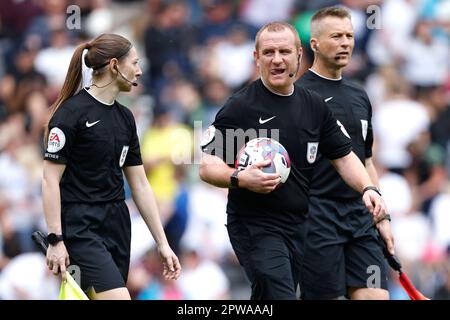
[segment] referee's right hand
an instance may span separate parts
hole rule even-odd
[[[278,185],[281,181],[280,175],[276,173],[266,173],[261,170],[262,168],[270,165],[272,160],[268,159],[267,160],[256,162],[246,168],[240,172],[238,176],[239,180],[239,187],[244,188],[257,193],[267,194],[275,190]]]
[[[61,276],[63,281],[67,280],[66,279],[66,267],[69,266],[70,262],[68,253],[63,241],[59,241],[56,245],[49,245],[47,252],[46,260],[48,268],[52,271],[54,275],[58,275],[61,271]]]

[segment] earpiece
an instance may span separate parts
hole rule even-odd
[[[296,69],[295,73],[290,73],[287,75],[291,78],[293,77],[298,73],[300,66],[302,56],[300,53],[298,56],[298,60]]]
[[[124,80],[128,82],[132,85],[134,86],[138,86],[138,83],[137,82],[133,82],[126,78],[119,70],[117,65],[114,65],[114,69],[118,70],[117,71]]]

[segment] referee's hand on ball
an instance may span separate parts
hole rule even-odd
[[[261,170],[262,168],[270,165],[272,160],[268,159],[269,160],[260,161],[256,162],[251,165],[246,167],[244,170],[240,171],[238,176],[239,180],[239,187],[244,188],[257,193],[267,194],[273,191],[281,181],[280,175],[276,173],[266,173]]]

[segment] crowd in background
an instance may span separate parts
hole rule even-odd
[[[414,284],[428,297],[450,300],[450,0],[275,0],[153,0],[131,1],[89,0],[1,0],[0,5],[0,299],[52,299],[58,297],[59,281],[47,269],[44,256],[37,251],[29,235],[35,230],[45,230],[41,193],[43,142],[43,129],[48,119],[50,106],[55,100],[61,88],[71,56],[77,45],[105,32],[121,33],[135,44],[140,56],[140,65],[144,72],[139,86],[119,99],[135,114],[145,170],[156,196],[169,241],[181,260],[183,270],[179,281],[166,281],[161,277],[160,263],[150,235],[132,202],[128,201],[132,218],[132,262],[127,285],[134,299],[249,299],[249,286],[230,246],[225,226],[227,190],[215,188],[200,181],[198,177],[199,140],[228,96],[258,76],[252,57],[255,32],[267,22],[278,20],[291,22],[299,32],[305,52],[300,73],[304,72],[312,63],[312,53],[309,47],[309,19],[317,8],[340,3],[351,10],[356,44],[351,64],[345,69],[345,75],[365,87],[372,101],[375,139],[375,159],[380,177],[381,189],[391,215],[397,253]],[[391,299],[408,299],[392,272],[389,287]],[[84,85],[89,86],[89,71],[86,67]],[[80,24],[73,23],[78,8]],[[369,5],[376,5],[374,11],[366,12]]]

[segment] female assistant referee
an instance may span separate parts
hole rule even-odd
[[[121,36],[113,34],[102,34],[90,42],[80,45],[74,53],[60,95],[52,107],[52,114],[45,135],[46,151],[44,157],[43,202],[48,232],[49,248],[47,252],[47,265],[56,275],[60,270],[64,278],[67,265],[74,264],[80,268],[81,287],[93,299],[131,299],[126,287],[130,258],[131,223],[128,209],[124,201],[123,170],[130,185],[135,203],[153,236],[164,265],[163,273],[166,279],[178,279],[181,269],[178,259],[168,244],[160,219],[154,196],[144,172],[134,118],[131,112],[115,100],[120,91],[130,91],[141,74],[136,50],[128,40]],[[82,75],[82,55],[86,48],[85,65],[93,69],[91,86],[80,90]]]

